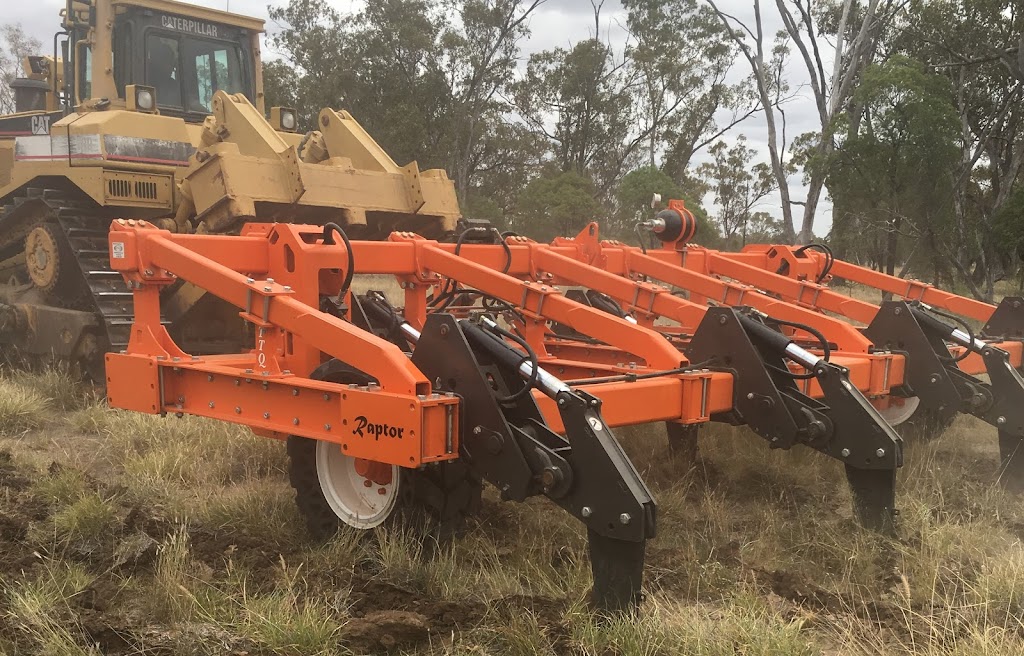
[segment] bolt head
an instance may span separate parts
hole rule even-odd
[[[747,392],[749,393],[745,397],[749,400],[753,400],[755,395],[751,392]]]
[[[840,453],[843,458],[849,457],[851,452],[848,448],[843,448]]]
[[[584,506],[581,510],[581,516],[585,518],[589,518],[593,513],[592,509],[588,506]]]
[[[299,418],[297,417],[294,419],[292,419],[292,425],[297,426],[299,425]]]
[[[877,457],[882,458],[880,457],[884,457],[885,453],[886,453],[884,449],[880,448],[875,451]]]
[[[482,432],[482,428],[481,426],[477,426],[473,428],[473,434],[476,435],[480,435]]]
[[[1005,425],[1007,421],[1005,417],[1006,416],[999,416],[997,419],[997,424],[1001,425]]]
[[[631,515],[628,513],[622,513],[619,517],[620,524],[627,525],[631,522]]]
[[[242,411],[240,407],[236,405],[235,410],[236,414],[241,414]]]
[[[215,404],[212,400],[208,405],[210,409],[211,409],[215,408]]]
[[[563,398],[558,400],[558,405],[562,406],[565,405],[565,399]]]

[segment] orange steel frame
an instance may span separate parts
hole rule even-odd
[[[682,250],[658,249],[659,256],[677,259],[680,265],[711,275],[725,277],[754,285],[797,305],[820,312],[835,313],[862,324],[869,324],[878,312],[878,305],[839,293],[824,284],[814,282],[820,273],[819,265],[824,263],[823,256],[808,250],[801,257],[795,254],[796,247],[781,245],[750,245],[742,253],[727,253],[691,245]],[[909,301],[917,300],[981,322],[987,321],[995,310],[995,306],[940,290],[926,283],[900,279],[835,259],[831,274],[893,294]],[[1024,359],[1024,344],[1018,341],[1000,341],[991,343],[1010,354],[1010,364],[1019,369]],[[958,363],[959,369],[972,374],[986,373],[986,369],[981,357],[973,353]],[[784,262],[787,266],[785,275],[777,273]],[[963,350],[955,346],[951,351],[958,354]]]
[[[288,224],[248,224],[240,236],[180,235],[161,230],[143,221],[119,220],[113,223],[109,239],[112,267],[123,274],[134,294],[135,318],[128,347],[125,353],[107,355],[108,400],[111,406],[155,414],[193,414],[244,424],[265,436],[281,438],[291,434],[338,443],[349,456],[409,467],[458,457],[459,397],[433,392],[431,383],[398,347],[318,308],[322,295],[337,295],[348,259],[343,246],[322,243],[323,227]],[[455,255],[445,246],[408,234],[393,234],[390,242],[354,242],[357,273],[398,273],[406,288],[407,312],[418,329],[426,318],[426,289],[439,283],[437,271],[517,305],[540,337],[548,320],[560,322],[634,356],[656,370],[673,370],[688,365],[686,358],[659,333],[565,298],[554,288],[499,273],[503,263],[493,266]],[[731,374],[700,369],[630,383],[602,383],[587,388],[603,402],[603,416],[610,426],[665,421],[696,424],[732,407],[733,383]],[[160,321],[160,291],[180,281],[191,283],[240,308],[240,317],[254,327],[254,348],[244,353],[212,356],[188,355],[175,344]],[[380,385],[354,386],[314,380],[308,376],[325,360],[336,357],[376,378]],[[573,371],[622,369],[566,360],[546,363]],[[562,430],[557,408],[544,396],[541,406],[552,430]]]
[[[980,322],[987,322],[996,308],[994,305],[941,290],[928,283],[917,280],[899,278],[836,259],[831,267],[830,276],[846,279],[891,294],[909,301],[919,301]],[[824,261],[823,254],[809,250],[799,256],[795,254],[795,247],[772,245],[751,245],[744,248],[742,252],[728,255],[732,259],[748,263],[769,271],[776,271],[784,260],[790,265],[786,276],[798,280],[815,280],[820,274]],[[867,309],[859,307],[856,311],[866,315]]]
[[[652,334],[673,333],[692,334],[706,314],[706,307],[677,296],[664,286],[645,281],[647,277],[728,301],[726,305],[747,305],[776,318],[801,322],[821,330],[837,348],[830,359],[849,370],[850,381],[877,404],[887,402],[891,388],[903,382],[905,366],[903,355],[872,351],[871,342],[849,323],[762,294],[747,285],[727,282],[676,266],[618,242],[598,242],[596,224],[590,224],[574,239],[557,239],[551,246],[520,237],[507,239],[508,253],[499,246],[463,244],[456,257],[454,245],[437,243],[406,233],[392,235],[390,242],[353,242],[358,272],[396,275],[405,291],[405,319],[418,328],[427,314],[426,293],[448,277],[499,298],[515,298],[527,311],[527,324],[521,328],[545,367],[563,377],[579,378],[647,369],[660,370],[673,368],[671,357],[680,358],[678,348],[659,335],[655,340],[659,359],[649,359],[630,339],[622,340],[613,332],[597,332],[589,319],[584,330],[566,314],[550,313],[547,298],[554,296],[571,303],[556,290],[556,285],[582,285],[615,298]],[[565,338],[551,339],[546,324],[549,318],[605,342],[599,346]],[[574,311],[584,308],[632,335],[637,326],[584,305]],[[804,380],[804,392],[817,398],[822,394],[815,379]],[[507,267],[506,281],[495,285],[491,275]],[[680,327],[656,326],[657,319],[674,320]],[[541,315],[528,312],[539,307],[546,311]]]

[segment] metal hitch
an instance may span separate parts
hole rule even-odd
[[[712,361],[711,367],[734,372],[734,410],[742,416],[722,418],[734,422],[739,418],[776,448],[790,448],[795,444],[803,444],[844,463],[858,519],[866,527],[886,533],[895,531],[895,470],[903,464],[902,440],[856,387],[851,383],[845,370],[807,351],[742,308],[719,307],[709,309],[705,319],[698,328],[686,352],[691,361]],[[822,401],[813,399],[801,392],[796,383],[800,375],[791,373],[784,362],[788,357],[806,368],[824,392]]]
[[[635,608],[640,599],[646,541],[655,535],[656,507],[651,494],[600,414],[601,400],[571,388],[538,367],[525,353],[512,347],[488,320],[482,325],[443,314],[429,315],[412,357],[414,364],[436,383],[434,388],[451,392],[463,398],[461,456],[472,471],[496,486],[505,499],[521,501],[530,496],[545,495],[587,526],[594,584],[592,602],[599,609],[618,612]],[[535,387],[556,402],[565,430],[564,437],[549,429],[530,390]]]
[[[971,405],[966,410],[998,429],[1001,463],[999,480],[1006,488],[1018,491],[1024,489],[1024,428],[1024,377],[1014,368],[1006,351],[982,341],[960,329],[945,322],[929,313],[924,306],[916,305],[911,307],[918,322],[938,340],[939,348],[948,353],[942,341],[950,341],[981,357],[989,377],[988,384],[960,370],[953,358],[947,356],[946,365],[954,377],[978,396],[980,401]]]
[[[871,324],[861,331],[873,342],[875,348],[904,353],[906,358],[905,391],[920,399],[921,409],[925,414],[925,428],[947,426],[962,409],[966,411],[977,402],[976,388],[964,384],[962,378],[949,370],[948,357],[944,360],[942,354],[949,354],[943,343],[934,333],[926,330],[917,319],[910,305],[902,300],[884,301]]]

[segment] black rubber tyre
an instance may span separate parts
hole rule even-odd
[[[482,484],[463,463],[456,461],[428,465],[416,470],[401,468],[397,501],[393,510],[384,525],[402,525],[438,535],[450,535],[462,526],[466,518],[478,512],[482,503]],[[289,481],[296,494],[296,503],[310,533],[317,539],[327,539],[334,535],[344,523],[327,501],[318,476],[316,452],[318,442],[312,439],[291,435],[286,442],[289,459]],[[334,359],[318,368],[311,377],[336,383],[364,385],[376,379]]]

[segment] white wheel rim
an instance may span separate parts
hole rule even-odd
[[[356,459],[344,454],[339,444],[321,441],[316,446],[316,468],[321,489],[328,504],[337,517],[350,526],[360,529],[371,529],[383,523],[393,511],[398,494],[400,474],[398,466],[392,466],[390,483],[382,485],[369,480],[356,471]]]
[[[915,396],[906,398],[901,405],[893,404],[879,412],[890,426],[896,426],[901,424],[910,419],[917,410],[920,403],[920,398]]]

